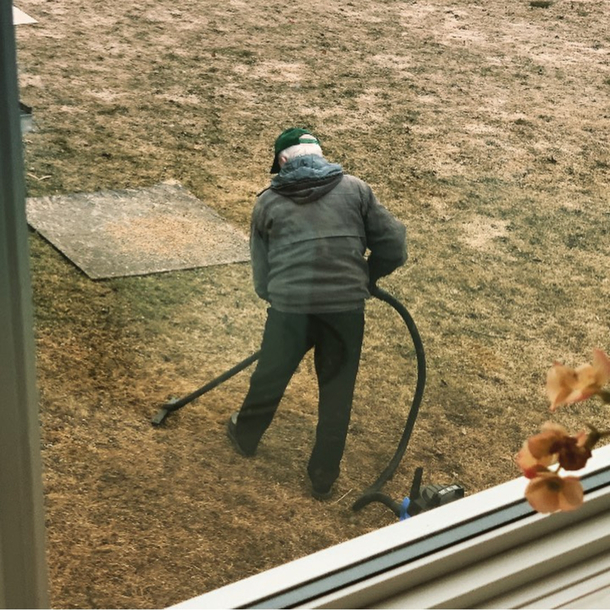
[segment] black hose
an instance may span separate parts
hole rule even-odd
[[[392,477],[399,465],[407,448],[418,414],[424,391],[426,380],[426,366],[424,349],[419,332],[412,317],[406,308],[395,298],[380,288],[376,286],[370,291],[373,296],[387,303],[397,311],[407,326],[414,344],[417,361],[417,381],[414,396],[403,433],[395,453],[386,467],[374,483],[365,490],[352,506],[352,510],[357,511],[374,501],[381,501],[387,504],[386,500],[381,499],[383,495],[378,492],[384,484]]]

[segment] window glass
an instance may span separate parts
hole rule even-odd
[[[551,417],[574,433],[588,424],[605,427],[598,401],[591,400],[550,415],[544,387],[547,370],[556,359],[572,367],[590,360],[594,348],[607,349],[608,250],[606,246],[609,154],[605,135],[607,82],[600,67],[606,34],[595,4],[580,7],[534,1],[513,6],[496,0],[466,6],[449,0],[286,3],[157,1],[93,3],[76,0],[68,4],[27,2],[19,7],[37,22],[16,26],[26,171],[52,605],[59,607],[163,607],[396,522],[420,466],[422,486],[458,484],[468,495],[520,476],[512,456]],[[418,413],[412,409],[423,362],[414,336],[422,338],[427,382]],[[231,428],[228,419],[243,406],[253,370],[259,371],[258,392]],[[383,496],[354,510],[364,491],[374,484]],[[287,135],[276,155],[275,141],[290,126],[308,131]],[[179,410],[171,401],[207,389]],[[293,159],[280,155],[300,144],[311,147]],[[272,423],[260,437],[276,405],[270,396],[283,396]],[[403,261],[402,227],[406,227],[407,261]],[[259,358],[264,328],[266,332],[265,361]]]

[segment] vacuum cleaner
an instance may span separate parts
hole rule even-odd
[[[426,364],[423,344],[418,330],[413,319],[407,309],[394,297],[375,285],[371,290],[371,295],[391,306],[400,315],[407,327],[414,345],[417,362],[417,376],[416,387],[404,430],[396,450],[388,464],[373,484],[368,487],[352,505],[352,510],[358,511],[373,502],[378,502],[388,507],[401,520],[454,501],[464,497],[465,489],[457,483],[443,485],[433,484],[422,487],[423,467],[416,468],[409,495],[399,503],[380,491],[383,486],[391,478],[400,464],[408,446],[419,411],[423,396],[426,380]],[[198,389],[180,399],[172,399],[161,407],[151,420],[154,426],[161,426],[170,414],[182,408],[201,396],[234,376],[257,360],[260,354],[258,351]]]

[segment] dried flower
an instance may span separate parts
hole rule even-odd
[[[610,436],[610,430],[600,431],[588,424],[589,432],[583,431],[576,435],[570,435],[564,427],[553,422],[546,422],[542,427],[540,433],[529,438],[516,456],[516,462],[523,472],[524,476],[530,479],[525,494],[531,506],[540,513],[548,513],[573,510],[582,505],[584,498],[583,488],[578,478],[573,476],[563,477],[559,474],[560,470],[576,471],[582,469],[592,455],[592,449],[600,439]],[[592,364],[585,364],[573,369],[558,362],[548,371],[546,390],[551,403],[551,412],[561,405],[575,403],[596,395],[606,404],[610,404],[610,391],[602,389],[610,380],[610,359],[602,350],[596,349],[593,353]],[[557,464],[555,471],[548,470],[552,464]]]
[[[579,470],[584,467],[591,456],[591,449],[599,438],[599,432],[592,427],[590,435],[583,431],[574,436],[570,436],[564,427],[553,422],[546,422],[542,427],[542,431],[525,442],[524,446],[517,456],[516,461],[523,471],[525,476],[529,478],[535,478],[539,466],[545,468],[557,462],[566,470]]]
[[[610,359],[602,350],[596,349],[593,353],[593,364],[584,364],[574,369],[555,362],[547,374],[547,394],[551,402],[550,410],[554,411],[560,406],[582,401],[596,394],[603,393],[602,389],[610,380]]]
[[[537,512],[544,513],[550,513],[558,511],[568,511],[573,510],[582,505],[584,497],[582,485],[577,477],[562,477],[555,473],[547,471],[545,472],[540,472],[538,476],[530,481],[525,492],[525,496],[529,503]]]

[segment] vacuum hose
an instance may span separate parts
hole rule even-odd
[[[414,345],[417,361],[417,381],[414,396],[403,433],[395,453],[386,467],[374,483],[365,490],[352,506],[352,510],[357,511],[374,501],[380,501],[387,504],[385,496],[378,492],[381,488],[393,475],[398,467],[407,448],[418,414],[424,391],[426,380],[426,370],[425,353],[419,332],[412,317],[406,308],[395,298],[380,288],[376,286],[371,290],[371,295],[387,303],[397,311],[407,326]]]

